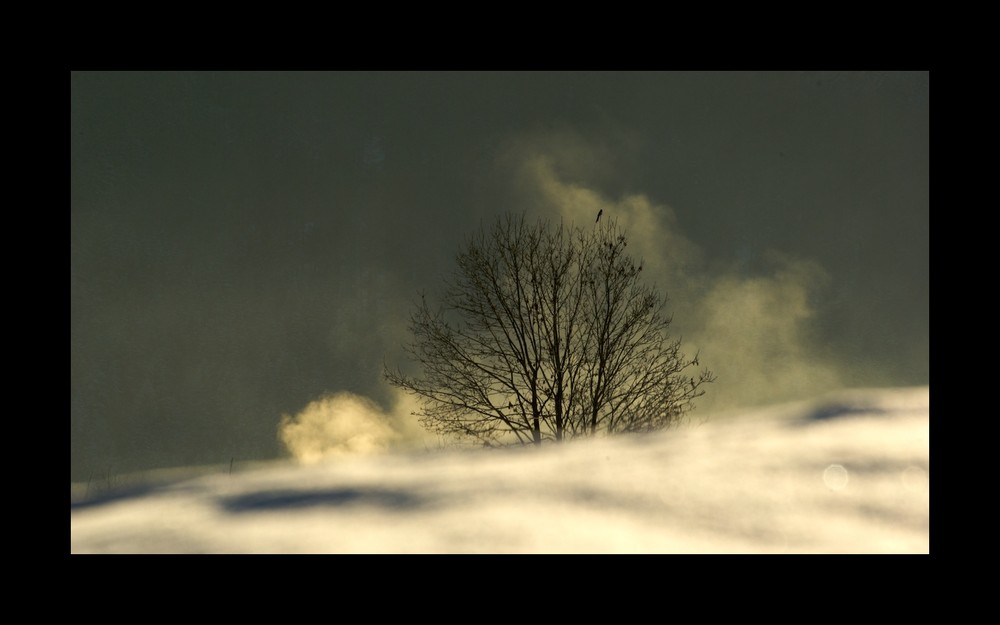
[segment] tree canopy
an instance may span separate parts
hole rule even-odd
[[[707,368],[688,374],[689,369],[699,367],[698,356],[688,359],[681,351],[681,341],[667,334],[672,319],[664,313],[666,297],[640,279],[642,268],[626,252],[627,238],[614,220],[604,219],[584,228],[540,221],[531,225],[523,215],[505,215],[490,228],[481,228],[457,254],[455,273],[448,279],[439,306],[431,306],[423,294],[411,314],[409,328],[414,340],[404,347],[418,370],[414,376],[386,367],[387,381],[419,397],[418,415],[424,426],[442,434],[467,436],[486,445],[515,443],[534,444],[580,436],[651,431],[667,427],[687,414],[715,376]]]

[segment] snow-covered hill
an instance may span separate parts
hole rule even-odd
[[[530,449],[404,453],[357,457],[311,466],[280,463],[231,474],[225,472],[130,487],[102,497],[72,503],[70,548],[73,553],[524,553],[927,553],[929,549],[929,388],[847,391],[815,401],[752,410],[738,416],[718,417],[652,436],[590,440],[536,450]]]

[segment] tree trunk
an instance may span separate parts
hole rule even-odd
[[[555,435],[556,441],[563,441],[563,394],[561,385],[557,390],[555,398],[555,420],[556,430]]]
[[[532,433],[533,435],[533,443],[537,446],[541,445],[540,423],[538,402],[536,385],[532,382],[531,394],[532,392],[532,405],[533,427]]]

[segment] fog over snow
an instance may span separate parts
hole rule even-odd
[[[189,477],[159,474],[120,478],[116,489],[75,483],[71,513],[71,553],[929,553],[929,387],[892,389],[843,391],[807,401],[712,415],[655,435],[584,440],[556,446],[497,450],[434,448],[394,451],[378,443],[391,426],[377,422],[377,407],[343,399],[338,406],[359,406],[373,416],[366,425],[334,423],[325,435],[358,437],[354,444],[299,449],[299,460],[213,469]],[[315,405],[307,427],[320,432],[322,407]]]

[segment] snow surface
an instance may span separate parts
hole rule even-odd
[[[929,553],[929,387],[841,392],[816,401],[769,407],[697,422],[655,435],[596,439],[539,449],[425,451],[354,457],[312,466],[281,462],[229,474],[227,468],[212,474],[139,484],[71,503],[71,553]]]

